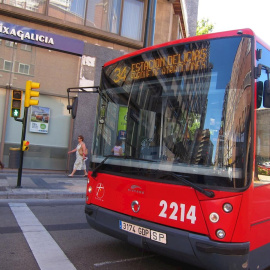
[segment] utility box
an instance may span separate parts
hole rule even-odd
[[[7,167],[14,169],[18,169],[20,165],[20,161],[21,149],[19,148],[9,148],[9,166]]]

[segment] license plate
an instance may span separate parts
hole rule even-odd
[[[151,230],[147,228],[139,226],[123,221],[119,220],[119,227],[120,229],[134,234],[139,235],[143,237],[148,238],[154,241],[156,241],[161,243],[166,244],[166,235],[167,234],[152,230]]]

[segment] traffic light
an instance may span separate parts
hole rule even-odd
[[[20,117],[21,113],[22,94],[22,91],[18,90],[14,90],[12,92],[12,96],[11,111],[10,113],[11,117],[18,118]]]
[[[22,151],[28,151],[29,149],[29,143],[30,145],[29,141],[23,141]]]
[[[39,96],[39,92],[38,91],[34,91],[31,89],[38,89],[40,87],[40,83],[33,82],[29,80],[29,81],[26,82],[25,97],[24,107],[28,107],[32,105],[38,105],[39,103],[39,101],[34,99],[31,99],[31,97],[37,97]]]

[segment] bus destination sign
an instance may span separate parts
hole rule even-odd
[[[185,72],[194,71],[207,68],[208,57],[207,48],[198,49],[184,52],[148,60],[135,63],[131,64],[131,68],[124,65],[120,68],[116,68],[111,76],[114,82],[117,83],[125,81],[126,79],[133,80],[137,80],[146,78],[150,78],[156,76],[172,74]]]

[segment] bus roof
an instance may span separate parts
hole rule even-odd
[[[242,29],[227,31],[215,33],[206,34],[204,35],[194,36],[165,43],[156,45],[138,50],[128,54],[122,56],[105,63],[104,67],[108,66],[117,62],[149,51],[156,50],[156,49],[181,43],[186,43],[196,41],[212,39],[224,37],[238,36],[241,35],[248,35],[255,36],[255,34],[252,30],[247,28],[248,29]],[[260,38],[260,42],[262,42]]]

